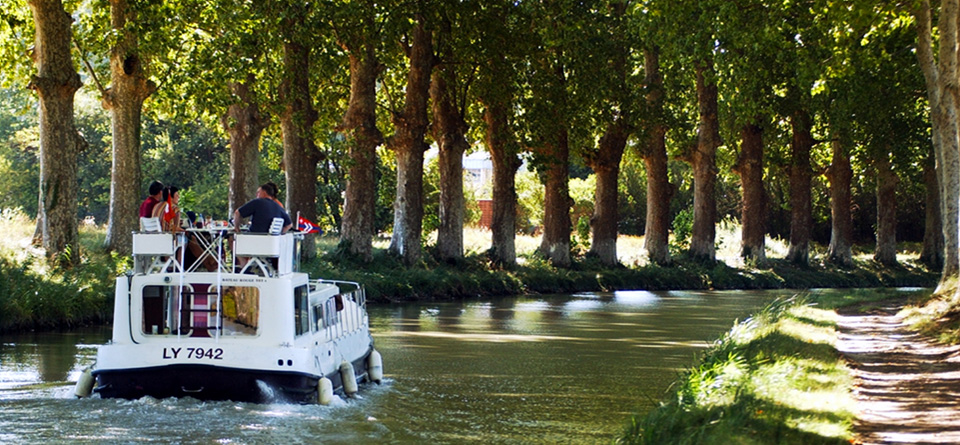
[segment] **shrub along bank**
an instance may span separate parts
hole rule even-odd
[[[863,261],[853,268],[841,268],[827,264],[813,264],[803,267],[780,260],[771,260],[763,267],[744,269],[730,267],[720,261],[708,264],[680,259],[670,266],[606,267],[589,259],[578,261],[570,269],[559,269],[536,257],[523,257],[519,266],[508,269],[493,267],[482,254],[470,256],[454,264],[439,263],[428,257],[416,268],[406,268],[395,258],[379,250],[370,264],[364,264],[338,253],[331,253],[305,264],[304,268],[313,276],[358,281],[366,286],[369,302],[388,302],[427,300],[446,300],[531,293],[540,294],[636,289],[649,290],[714,289],[718,290],[792,288],[798,289],[821,288],[929,287],[936,285],[939,275],[923,268],[907,265],[884,267],[872,261]]]
[[[367,264],[338,252],[331,240],[326,240],[329,252],[304,264],[303,269],[315,277],[356,281],[366,286],[369,302],[377,303],[428,300],[450,300],[534,293],[542,294],[629,289],[660,290],[695,289],[729,289],[930,286],[935,285],[938,275],[921,268],[908,266],[884,268],[871,261],[863,262],[854,268],[844,269],[822,264],[800,267],[772,259],[765,267],[744,269],[732,268],[721,262],[706,264],[680,259],[670,266],[605,267],[589,259],[578,261],[570,269],[559,269],[534,256],[522,256],[520,265],[507,269],[492,266],[483,254],[470,255],[454,264],[436,262],[428,253],[418,267],[407,268],[383,250],[377,250],[373,261]],[[90,228],[81,231],[81,265],[72,269],[59,269],[48,265],[43,256],[25,254],[25,250],[5,245],[0,253],[0,332],[58,328],[109,321],[112,307],[114,277],[129,269],[129,259],[102,252],[103,229]]]

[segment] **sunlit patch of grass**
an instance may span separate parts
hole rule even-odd
[[[16,210],[5,210],[0,213],[0,296],[0,331],[77,326],[76,325],[104,321],[110,313],[113,296],[114,278],[129,268],[129,259],[104,251],[105,227],[84,224],[79,227],[79,246],[70,249],[70,255],[79,255],[77,266],[63,268],[47,260],[42,249],[32,246],[32,237],[36,225],[35,220]]]
[[[811,443],[849,443],[852,437],[852,422],[855,415],[853,398],[850,393],[853,378],[833,347],[837,335],[833,327],[836,315],[830,311],[813,308],[801,300],[779,300],[745,321],[737,324],[706,353],[699,364],[688,371],[679,383],[676,395],[645,416],[634,416],[616,442],[645,444],[756,443],[806,444]]]
[[[944,283],[928,298],[918,301],[902,310],[900,314],[911,327],[926,335],[932,336],[942,342],[950,344],[960,344],[960,290],[956,279],[951,279]]]

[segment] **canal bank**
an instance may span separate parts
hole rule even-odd
[[[310,275],[364,283],[370,303],[392,303],[414,301],[447,301],[529,294],[547,294],[585,292],[608,292],[618,290],[701,290],[842,288],[927,287],[935,285],[939,275],[923,268],[909,265],[883,267],[871,261],[860,262],[856,268],[840,268],[825,263],[799,267],[783,260],[770,260],[763,267],[735,268],[720,262],[707,264],[679,259],[669,266],[648,265],[631,267],[606,267],[588,259],[575,262],[570,269],[557,268],[535,257],[523,258],[523,263],[509,269],[492,267],[483,255],[469,256],[454,264],[440,263],[427,258],[418,267],[408,268],[384,251],[378,251],[372,263],[360,263],[331,253],[309,261],[302,266]],[[48,266],[42,257],[30,256],[11,259],[12,255],[0,255],[0,333],[39,329],[65,328],[107,322],[112,311],[113,279],[129,269],[129,260],[94,249],[81,249],[82,259],[80,266],[69,269]]]
[[[735,326],[704,353],[699,363],[688,369],[676,384],[677,390],[645,414],[633,415],[616,443],[634,444],[733,443],[824,444],[914,442],[920,439],[960,437],[955,420],[960,417],[953,395],[938,396],[942,389],[956,383],[956,377],[945,376],[960,368],[956,363],[933,363],[959,354],[956,348],[939,345],[908,327],[897,313],[906,305],[924,303],[930,295],[930,290],[861,290],[796,296],[774,302]]]

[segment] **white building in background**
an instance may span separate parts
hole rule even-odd
[[[472,195],[479,205],[481,212],[480,226],[489,228],[492,220],[492,198],[493,166],[490,154],[484,150],[479,150],[472,153],[464,155],[462,163],[465,192],[468,196]],[[439,154],[439,149],[434,145],[426,151],[424,156],[425,164],[435,159]]]
[[[491,157],[489,153],[485,151],[478,151],[465,155],[463,159],[463,168],[465,185],[469,184],[478,200],[485,199],[491,199],[492,195],[493,167]]]

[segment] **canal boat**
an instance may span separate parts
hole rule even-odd
[[[142,230],[133,234],[133,271],[116,279],[112,340],[99,348],[95,364],[77,382],[76,393],[81,397],[97,392],[102,398],[191,397],[202,400],[227,400],[253,402],[331,403],[339,395],[353,395],[364,382],[381,382],[383,365],[370,334],[363,287],[359,283],[311,278],[299,270],[301,233],[280,233],[280,224],[274,224],[268,234],[236,233],[224,223],[214,227],[192,228],[176,233]]]

